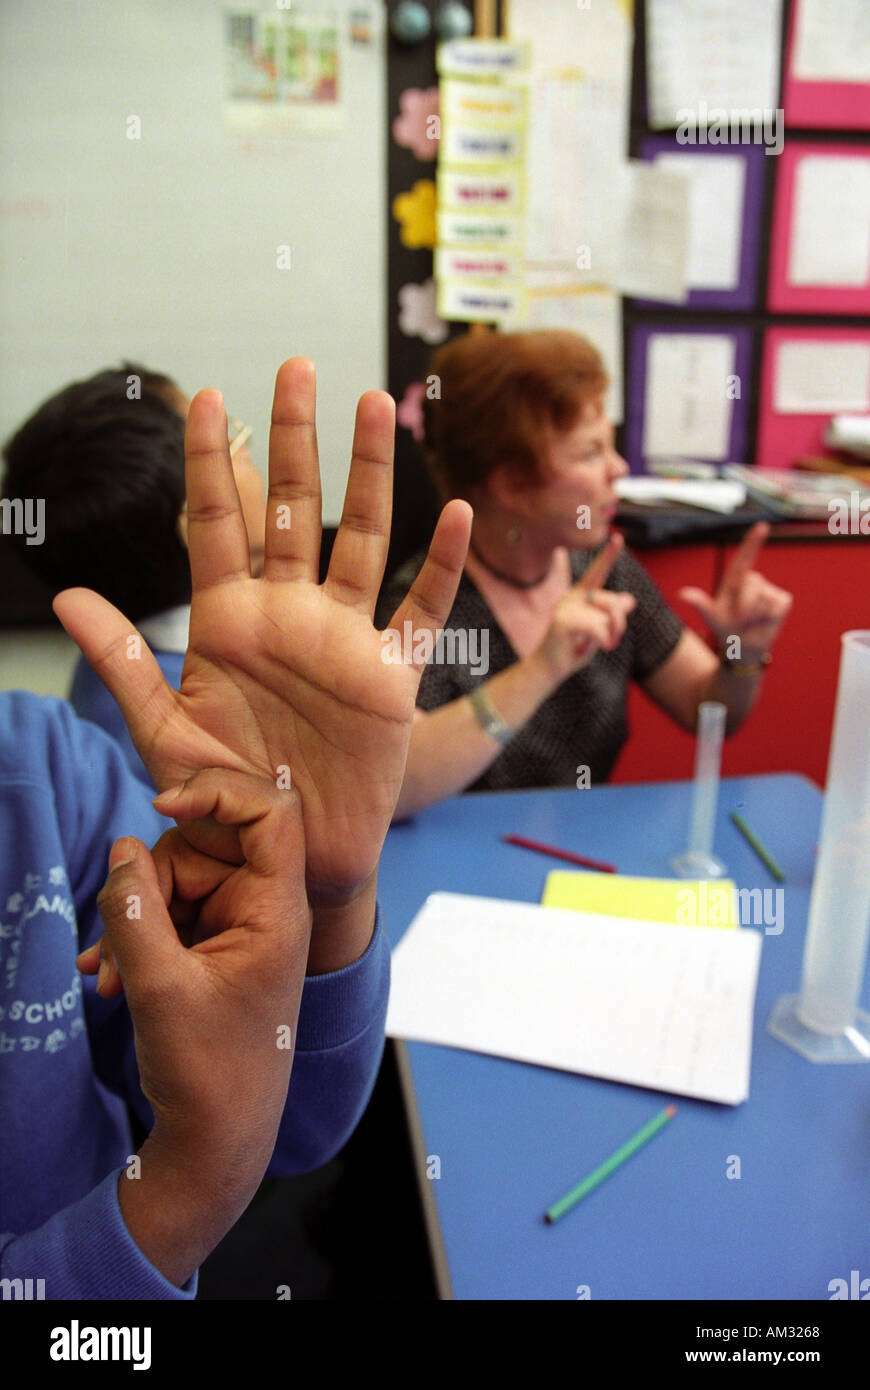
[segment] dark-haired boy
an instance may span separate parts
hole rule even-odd
[[[70,385],[43,403],[6,444],[4,490],[7,498],[40,498],[45,538],[36,546],[19,537],[16,545],[22,560],[56,593],[71,587],[85,587],[102,595],[139,626],[170,685],[178,689],[187,644],[191,594],[184,475],[184,426],[190,402],[170,378],[130,361]],[[132,742],[118,706],[84,660],[77,661],[68,698],[78,714],[105,729],[119,744],[135,774],[149,786],[151,780]],[[229,422],[230,453],[251,553],[252,574],[259,574],[263,563],[265,496],[262,481],[245,447],[250,431],[238,422]]]

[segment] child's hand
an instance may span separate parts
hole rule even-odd
[[[304,887],[304,846],[299,798],[262,777],[222,769],[199,772],[180,790],[158,799],[163,810],[180,818],[213,817],[219,825],[234,827],[243,859],[238,865],[215,862],[191,848],[176,829],[164,835],[152,854],[137,839],[123,838],[113,845],[109,878],[99,897],[109,975],[100,992],[125,992],[133,1023],[141,1084],[156,1118],[151,1134],[119,1180],[118,1199],[130,1235],[151,1263],[175,1284],[182,1285],[247,1207],[270,1161],[287,1095],[300,997],[306,969],[311,919]],[[101,948],[99,943],[78,959],[84,974],[96,971]]]
[[[191,405],[186,438],[189,545],[193,590],[190,639],[179,693],[170,689],[136,630],[109,603],[86,590],[67,591],[55,600],[56,613],[120,704],[137,748],[159,788],[175,785],[203,767],[223,766],[291,780],[301,799],[305,838],[307,888],[312,907],[350,902],[371,882],[403,778],[421,666],[386,663],[372,617],[386,559],[391,515],[394,402],[383,392],[367,392],[359,402],[344,513],[324,585],[318,585],[321,505],[314,413],[315,391],[312,364],[292,358],[278,370],[271,427],[265,564],[262,579],[251,579],[247,540],[230,463],[222,398],[214,391],[200,392]],[[466,503],[455,501],[444,508],[421,574],[390,626],[410,620],[416,632],[436,632],[449,614],[464,562],[472,514]],[[233,841],[192,834],[184,833],[200,848],[229,859]]]
[[[212,815],[219,824],[236,827],[244,860],[238,866],[210,859],[192,848],[177,829],[166,832],[151,853],[133,837],[116,841],[110,857],[111,873],[98,899],[105,928],[105,937],[78,958],[82,973],[93,974],[100,967],[100,993],[108,997],[124,991],[133,1018],[141,1084],[155,1114],[154,1138],[171,1147],[193,1143],[261,1148],[267,1165],[287,1093],[297,1015],[308,951],[311,918],[304,887],[304,846],[298,797],[261,777],[220,769],[197,773],[183,788],[158,797],[158,808],[183,820]]]

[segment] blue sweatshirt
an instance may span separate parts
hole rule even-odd
[[[196,1274],[182,1290],[169,1282],[143,1255],[126,1230],[117,1199],[117,1180],[134,1148],[125,1101],[149,1130],[154,1117],[139,1085],[131,1018],[124,999],[101,1000],[93,977],[79,976],[74,957],[102,935],[96,897],[106,877],[109,848],[120,835],[134,835],[150,846],[169,825],[150,805],[149,793],[131,773],[115,743],[99,729],[77,718],[64,701],[17,692],[0,694],[0,1228],[0,1279],[43,1279],[46,1299],[192,1299],[196,1292]],[[286,1175],[318,1167],[335,1155],[355,1128],[372,1090],[382,1052],[389,977],[389,947],[378,923],[371,943],[362,959],[340,971],[305,980],[289,1094],[269,1174]]]

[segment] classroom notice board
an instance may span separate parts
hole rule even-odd
[[[0,434],[5,438],[41,401],[68,383],[129,358],[174,377],[187,395],[207,385],[222,389],[229,412],[252,426],[251,455],[263,471],[275,370],[289,355],[306,355],[316,361],[325,522],[338,522],[343,498],[357,397],[366,389],[385,386],[386,34],[381,0],[306,0],[285,9],[252,0],[225,7],[216,0],[176,0],[175,4],[44,0],[38,5],[4,5],[0,22],[0,264],[0,308],[6,328],[0,361]],[[233,33],[257,32],[266,46],[287,40],[271,95],[269,123],[256,119],[257,95],[236,63],[236,97],[228,84]]]

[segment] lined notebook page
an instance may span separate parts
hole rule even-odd
[[[754,1000],[762,936],[754,931],[678,926],[445,893],[431,895],[393,954],[387,1034],[464,1049],[735,1105],[748,1097]]]

